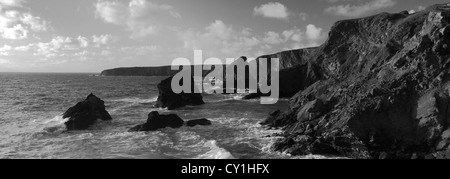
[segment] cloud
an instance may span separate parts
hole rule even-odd
[[[0,5],[8,7],[21,7],[23,2],[25,1],[23,0],[0,0]]]
[[[45,32],[52,28],[47,21],[43,20],[39,17],[33,15],[27,12],[21,12],[17,10],[5,10],[0,8],[0,37],[5,39],[14,40],[20,40],[28,38],[28,34],[32,32]],[[0,4],[9,7],[21,7],[21,1],[5,0],[0,0]]]
[[[424,6],[419,6],[415,9],[413,9],[409,11],[409,14],[411,14],[425,10],[427,8]]]
[[[89,46],[89,43],[88,38],[80,36],[77,38],[77,39],[80,45],[80,47],[81,47],[85,48]]]
[[[358,17],[386,8],[394,6],[397,2],[394,0],[371,0],[370,2],[364,3],[357,5],[346,4],[346,5],[333,6],[325,9],[325,12],[335,15],[339,16],[350,17]]]
[[[164,4],[157,4],[152,2],[148,0],[140,0],[118,1],[102,0],[98,0],[95,5],[95,11],[96,17],[101,19],[107,23],[124,26],[127,30],[131,32],[131,38],[136,39],[156,34],[157,30],[156,24],[152,20],[159,16],[169,16],[175,18],[180,18],[181,16],[172,6]]]
[[[319,28],[312,24],[308,24],[310,25],[307,25],[306,36],[309,40],[315,40],[319,39],[323,37],[323,32],[322,34],[323,29],[321,28]]]
[[[9,51],[12,50],[12,47],[8,45],[4,45],[3,47],[0,47],[0,56],[9,56]]]
[[[1,33],[1,37],[6,39],[15,40],[19,40],[26,39],[28,36],[29,31],[26,29],[20,24],[17,24],[12,27],[8,27],[1,29],[0,28]]]
[[[122,23],[126,20],[127,16],[127,10],[126,12],[127,7],[126,5],[118,1],[98,1],[95,5],[96,10],[95,12],[96,16],[100,18],[104,21],[108,23],[116,24],[118,25]]]
[[[254,9],[254,15],[259,15],[264,17],[280,19],[288,19],[290,14],[287,8],[282,4],[278,2],[269,2],[269,3],[261,5],[262,6],[256,7]]]
[[[232,58],[238,56],[256,57],[262,54],[266,54],[289,49],[309,47],[318,45],[326,39],[326,35],[321,28],[311,24],[307,26],[305,30],[300,29],[296,27],[282,32],[277,32],[271,31],[263,33],[261,36],[254,34],[252,30],[248,28],[244,28],[240,30],[236,30],[232,26],[225,24],[223,21],[217,20],[208,26],[207,26],[203,32],[196,32],[192,30],[178,33],[184,43],[184,47],[187,51],[187,53],[192,53],[192,50],[203,50],[205,56],[210,56],[217,57],[222,59],[227,58]]]
[[[92,38],[93,39],[92,42],[98,47],[103,45],[107,45],[109,43],[113,40],[113,36],[109,34],[105,34],[101,35],[93,35]]]

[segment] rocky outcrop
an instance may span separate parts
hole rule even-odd
[[[91,93],[85,100],[70,108],[63,114],[63,118],[69,120],[65,124],[68,130],[83,130],[88,129],[92,125],[99,119],[106,121],[112,120],[112,118],[105,108],[104,101]]]
[[[159,113],[154,111],[155,112],[151,112],[148,116],[147,122],[145,124],[139,125],[129,130],[132,132],[133,131],[153,131],[169,127],[172,128],[179,128],[183,126],[184,125],[184,121],[178,116],[174,114],[164,115],[160,115]]]
[[[270,60],[275,58],[279,59],[279,80],[280,98],[289,98],[295,95],[298,91],[303,90],[309,86],[320,80],[324,78],[322,73],[320,67],[311,61],[309,61],[314,55],[318,48],[308,48],[296,50],[286,51],[270,55],[261,56],[257,58],[257,61],[266,61],[270,66]],[[263,96],[267,96],[270,94],[261,94],[259,91],[258,93],[245,96],[244,99],[250,99],[257,98]],[[268,69],[268,73],[269,75],[268,80],[270,83],[270,69]]]
[[[275,112],[263,123],[271,127],[284,127],[284,138],[275,143],[273,148],[278,151],[284,151],[294,155],[315,154],[336,155],[359,158],[448,158],[450,152],[448,134],[450,124],[450,5],[443,4],[430,7],[423,11],[412,14],[405,12],[394,14],[384,13],[365,18],[337,22],[330,31],[328,40],[306,59],[310,65],[321,78],[314,80],[290,100],[290,108],[285,112]]]
[[[136,126],[130,129],[129,132],[154,131],[161,129],[168,128],[172,128],[176,129],[181,127],[185,125],[189,127],[193,127],[199,125],[204,125],[202,126],[211,125],[211,121],[204,119],[191,120],[185,123],[180,117],[174,114],[164,115],[160,115],[158,112],[154,111],[155,112],[151,112],[148,116],[147,122],[144,124]]]
[[[193,106],[202,105],[206,103],[204,103],[202,95],[198,93],[194,93],[196,86],[194,84],[194,79],[191,79],[192,85],[191,92],[193,93],[185,93],[183,92],[179,94],[174,93],[171,86],[172,81],[173,77],[171,77],[164,80],[160,83],[158,85],[159,94],[155,107],[160,108],[168,108],[168,110],[172,110],[190,105]]]

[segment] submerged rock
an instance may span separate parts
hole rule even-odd
[[[193,120],[187,121],[185,125],[189,127],[193,127],[198,125],[203,126],[213,125],[212,124],[212,122],[210,120],[206,119],[197,119]]]
[[[285,136],[273,145],[273,149],[290,153],[294,155],[314,154],[339,155],[354,158],[437,158],[447,157],[449,142],[448,132],[450,125],[450,6],[446,4],[431,6],[425,10],[412,14],[404,12],[394,14],[384,13],[364,18],[337,22],[330,31],[328,40],[313,53],[307,61],[320,70],[317,74],[322,74],[323,78],[301,90],[290,100],[289,111],[273,113],[263,124],[275,127],[284,127]]]
[[[204,103],[202,95],[197,93],[188,93],[190,94],[185,93],[177,94],[173,92],[171,85],[173,77],[171,77],[164,80],[160,83],[158,85],[159,94],[155,107],[162,108],[167,108],[170,110],[172,110],[190,105],[194,106],[198,105],[202,105],[206,103]],[[197,88],[194,84],[194,80],[192,78],[192,92],[194,92],[194,88]]]
[[[148,116],[147,122],[144,124],[136,126],[130,129],[129,132],[150,131],[154,131],[170,127],[175,129],[180,128],[185,125],[185,122],[178,116],[174,114],[162,115],[161,116],[158,112],[154,111],[155,112],[151,112]],[[199,119],[195,120],[187,121],[186,126],[191,127],[198,125],[211,125],[211,121],[210,121],[206,119]]]
[[[112,120],[112,118],[105,108],[104,101],[91,93],[84,101],[80,102],[76,105],[67,110],[63,115],[64,119],[70,118],[65,124],[68,130],[84,130],[88,128],[92,125],[99,119],[106,121]]]

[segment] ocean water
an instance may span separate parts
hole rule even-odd
[[[0,158],[67,159],[99,158],[104,159],[222,159],[266,159],[281,158],[288,159],[293,157],[288,155],[271,151],[270,146],[277,138],[269,136],[280,131],[263,129],[258,123],[266,118],[270,112],[278,109],[283,110],[289,106],[287,100],[281,100],[275,105],[261,105],[258,100],[243,101],[239,95],[204,95],[204,99],[207,104],[202,106],[188,107],[173,111],[162,109],[153,108],[158,93],[156,85],[165,77],[106,77],[92,76],[88,74],[50,74],[0,73]],[[84,100],[91,92],[105,101],[106,107],[114,120],[106,122],[100,121],[88,130],[82,131],[66,131],[61,114],[78,102]],[[150,111],[158,111],[162,113],[174,113],[186,120],[201,118],[206,118],[212,121],[214,125],[189,128],[172,129],[168,128],[153,132],[145,132],[131,133],[126,131],[130,128],[145,122]],[[320,156],[305,156],[299,158],[320,158]]]

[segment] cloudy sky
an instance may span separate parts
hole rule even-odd
[[[449,0],[283,0],[0,0],[0,72],[99,72],[105,69],[119,67],[170,65],[173,59],[180,57],[193,59],[193,49],[203,50],[205,60],[209,57],[230,58],[242,56],[255,57],[284,50],[316,46],[324,42],[331,26],[338,20],[361,17],[382,12],[419,11],[432,4],[443,3]]]

